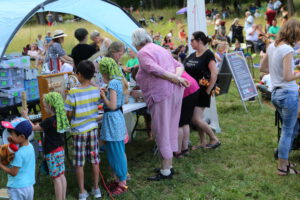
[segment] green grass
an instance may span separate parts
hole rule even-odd
[[[300,185],[299,178],[294,175],[280,177],[276,175],[276,162],[273,158],[273,151],[277,145],[277,130],[274,124],[274,108],[268,104],[263,104],[262,108],[258,103],[246,103],[249,113],[245,112],[234,83],[232,82],[229,93],[221,96],[217,97],[217,105],[220,124],[222,131],[218,136],[222,143],[221,147],[215,150],[201,150],[193,151],[190,156],[183,159],[174,160],[174,167],[178,173],[172,181],[147,182],[146,177],[153,174],[152,169],[159,166],[159,157],[153,155],[154,142],[146,142],[146,133],[139,132],[134,142],[126,145],[129,172],[133,178],[128,183],[130,191],[117,198],[125,200],[246,200],[254,199],[269,200],[300,199],[299,191]],[[26,26],[19,31],[9,47],[8,52],[19,52],[25,44],[32,42],[38,33],[45,33],[49,30],[62,29],[69,35],[65,41],[64,47],[69,53],[73,46],[77,43],[73,36],[74,30],[79,27],[85,27],[89,30],[100,29],[89,23],[81,22],[60,25],[50,28],[36,25]],[[49,200],[54,199],[54,189],[50,178],[46,176],[41,176],[41,183],[35,186],[35,200]],[[163,36],[172,28],[176,34],[181,23],[186,26],[183,16],[179,16],[177,25],[165,21],[157,25],[149,25],[148,30],[152,29],[156,32],[161,32]],[[74,171],[66,171],[68,186],[68,200],[76,199],[78,190]],[[105,154],[101,154],[101,171],[106,179],[111,179]],[[86,181],[86,188],[90,190],[91,186],[91,168],[88,164],[85,169]],[[156,11],[157,15],[163,13],[170,17],[175,15],[176,8]],[[5,187],[7,179],[4,173],[0,171],[0,188]],[[299,164],[299,152],[293,151],[291,155],[291,161]],[[198,140],[196,132],[192,131],[191,140],[194,145]],[[212,33],[214,27],[210,24],[207,32]],[[109,199],[102,186],[102,191],[105,195],[104,199]],[[258,22],[264,24],[262,17]],[[228,19],[227,24],[231,23],[232,19]],[[255,70],[256,78],[259,70]],[[144,14],[150,16],[152,12]]]

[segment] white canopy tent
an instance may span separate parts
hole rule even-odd
[[[0,61],[12,39],[20,28],[37,12],[51,11],[72,14],[78,16],[98,26],[118,39],[123,42],[128,46],[134,49],[131,43],[131,38],[132,32],[140,26],[136,20],[130,15],[116,4],[108,0],[0,0],[0,31]]]

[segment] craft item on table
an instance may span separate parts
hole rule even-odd
[[[27,98],[26,93],[24,90],[22,93],[22,108],[23,110],[27,110],[28,106],[27,105]]]
[[[0,153],[1,163],[4,165],[8,165],[14,158],[14,153],[18,151],[18,147],[14,144],[5,144],[0,146]]]

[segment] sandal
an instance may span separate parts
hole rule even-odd
[[[283,170],[278,168],[277,171],[278,169],[278,175],[281,176],[287,176],[289,173],[288,167],[287,170]]]
[[[183,153],[182,152],[180,153],[173,152],[173,157],[178,158],[182,158],[183,157]]]
[[[117,196],[127,192],[128,190],[128,186],[125,185],[125,186],[118,185],[115,189],[111,192],[112,196]]]
[[[288,166],[291,168],[295,168],[296,166],[296,164],[294,163],[288,162]]]
[[[187,148],[186,150],[182,150],[181,154],[184,156],[188,156],[189,154],[189,150]]]
[[[219,141],[214,144],[208,144],[207,143],[206,148],[211,149],[215,149],[221,145],[221,142]]]
[[[290,162],[288,166],[287,164],[287,170],[283,170],[278,168],[277,171],[278,169],[278,175],[281,176],[287,176],[289,174],[293,174],[297,175],[300,174],[300,172],[299,172],[295,169],[292,167],[291,168]]]

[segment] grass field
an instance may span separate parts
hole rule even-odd
[[[146,142],[146,133],[139,132],[134,142],[127,145],[128,168],[133,180],[128,181],[130,191],[117,199],[130,200],[248,200],[252,199],[265,200],[293,200],[300,199],[299,189],[300,185],[299,177],[292,175],[285,177],[276,176],[276,162],[273,157],[273,151],[277,144],[277,130],[274,124],[274,108],[268,103],[264,103],[261,108],[258,102],[252,103],[246,102],[249,113],[245,112],[233,81],[229,93],[221,96],[217,97],[217,107],[222,133],[218,135],[222,143],[221,147],[215,150],[195,150],[189,156],[182,159],[174,160],[174,167],[178,173],[172,181],[147,182],[146,177],[152,174],[152,169],[159,166],[159,157],[153,155],[154,142]],[[64,48],[69,52],[76,42],[73,36],[74,30],[79,27],[85,27],[89,30],[100,29],[86,22],[62,24],[50,28],[36,25],[26,26],[20,30],[8,48],[8,52],[19,52],[25,44],[33,42],[38,33],[45,33],[49,30],[62,29],[69,35],[65,41]],[[46,176],[41,176],[41,183],[35,186],[35,200],[49,200],[54,199],[54,190],[50,178]],[[180,16],[176,25],[165,21],[157,25],[151,25],[147,28],[164,35],[172,28],[176,34],[181,23],[186,26],[184,17]],[[74,170],[66,172],[68,184],[68,200],[76,199],[78,192]],[[101,154],[101,170],[105,178],[109,180],[111,176],[105,155]],[[86,188],[90,190],[91,186],[91,166],[86,165]],[[291,154],[291,161],[299,164],[300,153],[294,150]],[[170,17],[174,15],[175,9],[166,9],[155,13],[163,13]],[[6,175],[0,172],[0,188],[5,187]],[[194,145],[198,139],[194,130],[191,135],[191,141]],[[212,33],[214,26],[208,25],[208,33]],[[105,195],[104,199],[109,199],[102,186],[102,190]],[[258,23],[264,23],[262,17]],[[227,24],[231,23],[232,19],[228,19]],[[149,16],[152,12],[144,14]],[[256,70],[256,78],[259,72]]]

